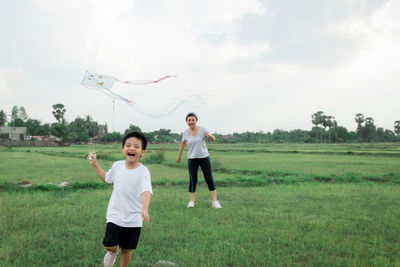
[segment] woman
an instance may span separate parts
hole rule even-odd
[[[182,141],[179,148],[178,156],[176,162],[181,163],[181,156],[186,144],[188,145],[188,166],[190,182],[189,185],[189,199],[188,208],[193,208],[194,206],[198,167],[200,166],[204,175],[205,180],[207,183],[212,199],[212,207],[217,208],[222,208],[217,199],[217,195],[211,169],[211,162],[205,140],[207,138],[213,142],[217,139],[205,129],[203,127],[197,126],[198,119],[196,113],[189,113],[186,117],[186,122],[189,128],[183,132]]]

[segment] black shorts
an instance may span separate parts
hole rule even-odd
[[[141,229],[141,227],[122,227],[110,222],[106,226],[106,231],[105,236],[103,240],[103,245],[106,247],[112,247],[118,245],[123,249],[136,249],[139,240]]]

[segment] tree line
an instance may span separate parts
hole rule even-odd
[[[287,142],[300,143],[328,143],[351,142],[396,142],[400,141],[400,119],[394,122],[393,131],[376,126],[372,117],[366,117],[361,113],[357,113],[354,118],[356,125],[356,131],[350,131],[344,127],[339,125],[334,116],[330,115],[326,115],[323,111],[318,111],[311,115],[311,122],[314,125],[311,130],[305,130],[297,129],[288,131],[281,129],[276,129],[271,132],[262,132],[264,131],[236,133],[226,135],[214,133],[218,142],[225,143],[250,142],[274,142],[283,143]],[[27,136],[42,136],[47,137],[52,135],[60,138],[61,142],[79,143],[92,141],[99,142],[119,142],[128,131],[136,130],[141,131],[140,127],[132,124],[123,133],[117,132],[108,132],[107,125],[102,125],[92,119],[90,115],[82,117],[79,116],[69,123],[65,118],[66,109],[63,104],[54,104],[52,113],[57,122],[49,124],[29,117],[24,107],[13,106],[10,116],[0,109],[0,126],[27,127]],[[181,138],[181,134],[173,133],[168,129],[161,129],[154,131],[145,133],[151,143],[165,143],[180,142]]]

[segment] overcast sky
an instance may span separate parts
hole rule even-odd
[[[64,103],[67,121],[89,114],[101,124],[107,123],[110,130],[123,132],[131,124],[138,125],[144,132],[166,128],[179,133],[186,127],[184,119],[187,112],[194,111],[199,115],[199,124],[211,131],[225,134],[234,132],[312,129],[311,115],[320,110],[335,117],[339,124],[351,130],[356,130],[355,113],[362,113],[367,117],[373,117],[377,126],[393,130],[394,121],[400,120],[400,1],[380,0],[279,0],[203,0],[199,1],[181,0],[162,1],[108,0],[24,0],[16,1],[0,0],[0,109],[9,114],[13,106],[24,106],[30,118],[39,119],[43,123],[55,122],[52,112],[52,104]],[[83,87],[80,83],[86,70],[117,77],[122,80],[156,79],[168,74],[177,74],[177,79],[169,79],[153,85],[115,86],[118,93],[132,100],[145,112],[159,113],[172,102],[180,100],[194,94],[202,97],[205,103],[199,108],[182,107],[165,118],[152,118],[139,114],[131,107],[120,101],[115,101],[114,120],[112,99],[98,91]]]

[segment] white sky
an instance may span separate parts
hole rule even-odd
[[[146,132],[166,128],[179,133],[186,127],[184,119],[187,112],[194,111],[199,115],[199,124],[213,132],[224,133],[281,129],[288,130],[299,129],[308,130],[312,128],[311,115],[320,110],[337,118],[338,124],[355,131],[354,115],[358,113],[373,117],[377,126],[393,130],[394,121],[400,120],[400,1],[380,0],[304,0],[300,1],[244,0],[173,0],[169,1],[99,0],[24,0],[16,1],[0,0],[0,110],[10,113],[13,105],[24,106],[30,118],[39,119],[43,123],[56,121],[51,113],[53,104],[62,103],[66,108],[67,121],[90,114],[94,120],[113,128],[113,100],[100,92],[82,87],[80,83],[86,70],[117,77],[122,80],[156,79],[167,74],[175,74],[179,78],[166,80],[155,85],[129,86],[117,86],[118,93],[135,101],[144,112],[158,113],[171,102],[195,94],[204,98],[205,104],[195,109],[183,106],[167,117],[156,119],[143,116],[123,102],[115,101],[114,130],[122,132],[133,123]]]

